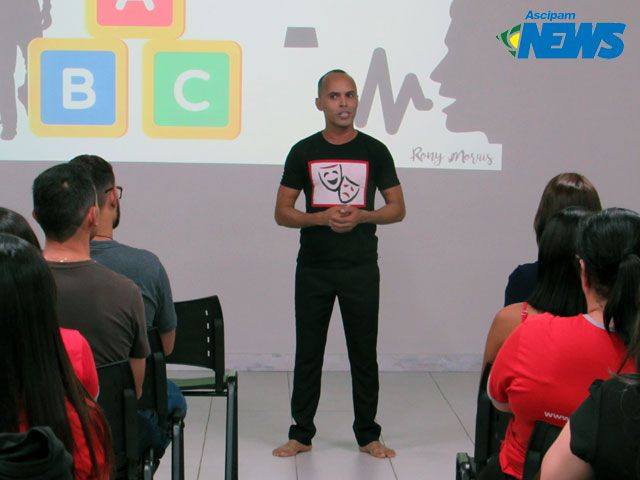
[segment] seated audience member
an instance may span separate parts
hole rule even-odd
[[[541,480],[585,480],[594,478],[601,479],[632,480],[640,479],[640,376],[636,373],[616,376],[606,381],[596,380],[591,387],[589,396],[573,414],[544,458],[541,474]],[[604,311],[605,324],[610,324],[612,319],[623,315],[628,318],[629,326],[623,329],[623,338],[628,338],[628,349],[631,359],[635,362],[636,372],[640,372],[640,322],[637,303],[638,289],[637,280],[640,276],[640,259],[638,249],[635,248],[627,253],[619,268],[618,277],[624,276],[628,280],[609,295],[620,297],[617,311],[609,303]],[[620,289],[629,284],[626,293]],[[630,235],[639,235],[637,230]],[[595,284],[601,280],[596,277]]]
[[[118,273],[127,277],[136,283],[140,289],[142,294],[147,329],[157,327],[165,355],[170,355],[174,346],[177,321],[170,284],[166,271],[157,256],[147,250],[132,247],[113,240],[114,229],[119,225],[121,206],[122,187],[117,186],[112,165],[97,155],[81,155],[71,160],[70,164],[78,164],[88,169],[91,176],[98,195],[98,205],[100,209],[99,222],[96,233],[91,242],[91,257],[99,263]],[[186,412],[186,402],[179,388],[172,382],[168,380],[168,414],[180,409],[183,416]]]
[[[493,362],[498,351],[508,336],[524,321],[529,317],[546,312],[562,317],[571,316],[586,312],[586,302],[582,291],[579,271],[575,256],[577,237],[581,220],[592,213],[581,207],[567,207],[551,217],[540,239],[538,257],[538,279],[536,287],[527,302],[516,303],[503,308],[496,314],[487,337],[483,360],[483,369],[487,362]]]
[[[537,243],[539,243],[547,221],[557,212],[569,206],[579,206],[591,211],[596,212],[602,209],[598,194],[592,183],[585,177],[577,173],[563,173],[554,177],[547,183],[540,200],[533,224]],[[504,306],[527,300],[535,288],[538,271],[538,263],[534,262],[520,265],[510,274],[506,288]]]
[[[58,318],[62,326],[79,330],[85,336],[91,347],[97,366],[128,359],[131,366],[138,398],[142,393],[146,358],[150,352],[146,331],[142,298],[138,287],[130,280],[91,260],[89,242],[96,229],[99,216],[96,192],[89,174],[86,169],[78,165],[62,164],[47,169],[36,178],[33,185],[34,217],[43,229],[46,237],[44,256],[50,266],[57,288],[57,308]],[[140,454],[149,446],[153,446],[159,458],[164,451],[166,435],[146,418],[139,418]]]
[[[497,409],[514,413],[499,453],[499,461],[493,458],[479,476],[480,480],[513,478],[522,479],[524,457],[532,430],[536,421],[544,421],[561,427],[587,395],[589,385],[596,379],[610,378],[611,372],[628,373],[635,371],[635,366],[628,359],[626,351],[638,311],[636,300],[640,279],[637,256],[640,252],[640,217],[634,212],[621,209],[608,209],[587,218],[578,236],[578,250],[582,286],[586,300],[588,313],[570,317],[560,317],[547,313],[528,319],[511,334],[498,353],[488,381],[488,393]]]
[[[111,441],[108,427],[100,408],[82,387],[74,373],[60,336],[55,307],[55,286],[50,270],[38,250],[28,242],[13,235],[0,234],[0,327],[3,333],[0,337],[0,403],[3,409],[0,417],[0,432],[23,432],[34,426],[48,426],[73,456],[74,479],[108,479],[112,463]]]
[[[96,398],[99,390],[97,373],[92,352],[85,338],[76,330],[60,328],[60,334],[72,365],[77,376],[81,383],[92,397]],[[40,245],[37,237],[24,217],[16,212],[2,207],[0,207],[0,233],[5,233],[12,234],[29,242],[39,251]]]

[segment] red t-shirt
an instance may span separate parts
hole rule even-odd
[[[546,313],[530,317],[510,335],[498,353],[489,378],[488,393],[495,402],[508,404],[514,416],[510,422],[500,452],[500,463],[502,471],[517,478],[522,478],[524,460],[529,439],[536,421],[543,421],[560,426],[564,425],[571,414],[587,396],[589,387],[595,379],[606,379],[619,370],[626,354],[624,344],[616,334],[606,332],[603,327],[588,316],[559,317]],[[626,372],[634,371],[633,363],[628,362],[621,371]]]
[[[77,376],[81,383],[87,391],[93,398],[97,397],[99,389],[99,385],[96,368],[91,348],[86,340],[79,331],[70,329],[60,328],[60,334],[72,366]]]

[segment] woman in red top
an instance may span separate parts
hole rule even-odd
[[[13,235],[0,234],[0,347],[0,403],[2,411],[0,418],[0,432],[21,432],[32,426],[48,425],[74,457],[74,479],[108,479],[111,470],[112,458],[110,435],[105,418],[96,403],[81,385],[73,370],[61,338],[55,312],[55,286],[50,271],[40,252],[28,242]]]
[[[514,412],[497,460],[490,461],[480,475],[480,480],[522,478],[524,458],[527,446],[535,421],[543,421],[563,427],[568,418],[587,396],[593,380],[609,378],[612,371],[626,373],[635,371],[635,365],[628,359],[627,350],[639,311],[637,297],[640,286],[640,216],[633,211],[621,209],[608,209],[591,216],[585,221],[578,238],[578,252],[582,287],[587,305],[587,313],[571,317],[561,317],[545,314],[528,319],[511,334],[499,351],[488,381],[488,393],[497,409]]]

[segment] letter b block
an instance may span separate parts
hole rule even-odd
[[[33,132],[41,136],[114,137],[123,135],[127,128],[127,48],[120,40],[45,39],[39,38],[32,41],[29,46],[29,120]]]
[[[238,43],[227,41],[152,41],[144,47],[143,96],[143,129],[150,137],[165,138],[233,139],[240,133],[241,75],[241,51]]]

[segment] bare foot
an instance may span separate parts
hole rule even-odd
[[[278,457],[289,457],[297,455],[299,453],[307,452],[311,450],[312,446],[310,445],[305,445],[295,440],[292,439],[287,442],[279,447],[273,450],[272,455]]]
[[[360,447],[360,451],[369,454],[374,457],[379,458],[392,458],[396,456],[396,452],[394,450],[387,447],[379,441],[373,441],[368,444]]]

